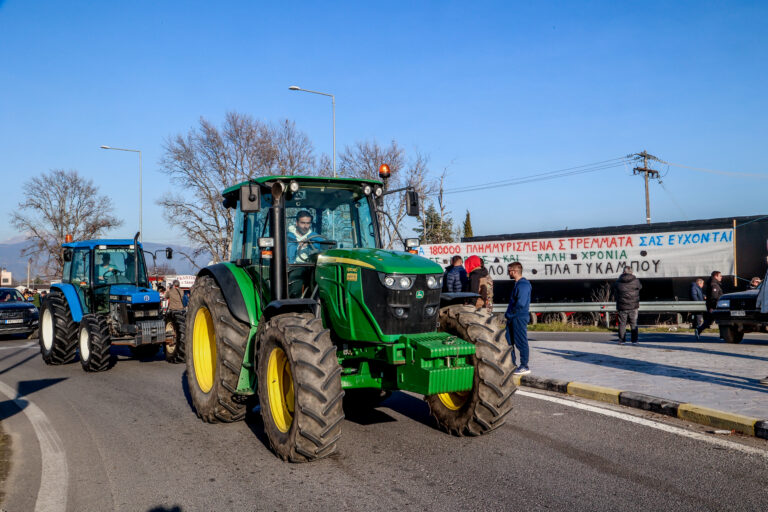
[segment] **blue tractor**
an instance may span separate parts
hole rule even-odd
[[[168,330],[161,309],[161,296],[149,286],[143,251],[137,235],[132,239],[92,240],[64,243],[62,283],[52,285],[51,292],[41,306],[39,342],[43,361],[51,366],[74,361],[79,348],[80,361],[84,370],[90,372],[102,371],[109,368],[111,345],[128,345],[136,357],[145,358],[155,356],[163,344],[167,361],[174,363],[184,362],[183,341],[172,326]],[[172,249],[168,248],[165,253],[168,258],[172,257]]]

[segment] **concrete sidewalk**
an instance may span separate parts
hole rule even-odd
[[[734,345],[719,341],[716,336],[702,336],[698,342],[692,334],[640,333],[640,343],[618,345],[616,334],[600,333],[563,333],[529,332],[531,350],[530,367],[534,376],[587,383],[641,393],[671,400],[690,403],[727,412],[768,419],[768,386],[761,385],[759,381],[768,375],[768,335],[749,334],[741,344]]]

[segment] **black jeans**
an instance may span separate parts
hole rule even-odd
[[[638,340],[638,328],[637,324],[638,314],[638,308],[633,310],[628,310],[618,311],[619,331],[618,333],[620,341],[624,341],[627,321],[629,321],[631,332],[631,339],[632,343],[636,343]]]

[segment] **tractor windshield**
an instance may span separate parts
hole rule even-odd
[[[308,263],[312,254],[334,248],[376,248],[375,230],[367,196],[358,191],[320,186],[314,187],[308,186],[302,188],[286,200],[287,254],[289,263]]]
[[[376,226],[369,198],[358,187],[342,188],[320,184],[303,185],[297,192],[287,195],[285,202],[286,230],[286,249],[289,264],[311,263],[311,255],[333,248],[377,248]],[[265,194],[262,198],[262,209],[258,212],[239,215],[235,227],[235,232],[244,234],[243,245],[237,244],[233,246],[232,259],[244,258],[257,259],[257,240],[261,237],[270,237],[269,226],[269,210],[272,198]]]
[[[119,284],[129,284],[136,283],[136,275],[137,267],[135,259],[136,255],[133,249],[126,247],[106,247],[102,246],[94,250],[94,277],[96,281],[96,285]],[[143,259],[139,254],[138,271],[138,282],[140,286],[147,286],[147,281],[145,267]]]

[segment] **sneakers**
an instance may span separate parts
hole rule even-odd
[[[513,375],[524,375],[529,374],[531,373],[530,369],[526,366],[519,366],[513,371]]]

